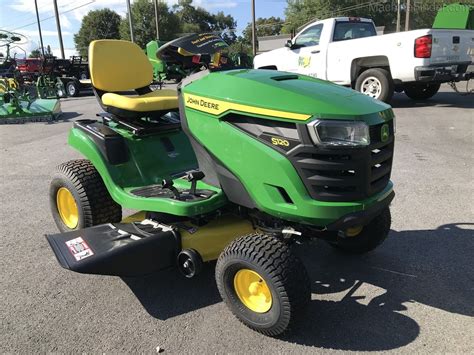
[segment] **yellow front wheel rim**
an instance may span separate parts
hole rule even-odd
[[[363,226],[355,226],[357,227],[352,227],[347,229],[346,232],[346,236],[349,237],[354,237],[358,235],[362,232],[363,228]]]
[[[248,269],[241,269],[234,275],[234,288],[238,297],[243,304],[251,310],[257,313],[264,313],[270,310],[272,303],[272,297],[270,289],[264,279],[255,271]]]
[[[73,229],[77,227],[79,218],[79,213],[77,205],[73,195],[67,188],[61,187],[57,192],[57,199],[56,197],[57,204],[57,208],[62,221],[68,228]]]

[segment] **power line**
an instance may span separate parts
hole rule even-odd
[[[7,25],[3,26],[5,28],[12,27],[16,25],[17,25],[19,19],[24,19],[28,21],[35,19],[36,19],[36,15],[32,15],[28,13],[15,17],[15,22],[13,22]],[[69,4],[66,4],[59,6],[59,9],[61,9],[69,6],[71,4],[67,3]],[[46,5],[41,5],[43,6],[38,6],[38,11],[47,7]],[[16,11],[20,11],[22,10],[18,10]]]
[[[62,14],[68,13],[75,10],[80,8],[91,4],[95,2],[95,0],[92,0],[87,3],[77,6],[68,10],[62,12]],[[16,28],[11,31],[13,31],[27,27],[38,24],[37,23],[36,21],[31,23],[30,23]],[[53,16],[48,17],[40,20],[40,22],[43,22],[50,19],[55,18],[54,14]]]

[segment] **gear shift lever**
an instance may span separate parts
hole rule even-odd
[[[173,192],[175,199],[180,200],[180,194],[178,190],[173,186],[174,184],[173,180],[162,179],[162,188],[164,189],[168,189]]]
[[[191,187],[189,193],[189,195],[193,195],[196,196],[196,191],[197,181],[202,180],[205,176],[205,174],[203,172],[199,171],[192,171],[187,174],[187,177],[186,177],[189,182],[191,182]]]

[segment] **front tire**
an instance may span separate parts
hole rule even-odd
[[[387,103],[390,102],[395,90],[394,85],[392,78],[390,74],[387,70],[380,68],[372,68],[374,69],[369,69],[361,73],[358,77],[355,84],[355,90],[373,98]]]
[[[415,83],[411,84],[405,84],[404,87],[405,94],[410,98],[414,100],[424,100],[428,99],[432,97],[439,91],[441,84],[437,83]]]
[[[65,232],[89,227],[100,224],[107,223],[120,222],[122,218],[121,206],[112,199],[99,174],[90,161],[81,159],[69,161],[58,166],[51,182],[49,191],[50,203],[53,218],[58,228],[61,232]]]
[[[310,299],[310,282],[306,271],[300,260],[293,254],[288,246],[277,238],[262,234],[252,234],[237,239],[227,246],[219,257],[216,267],[216,281],[221,297],[232,312],[240,321],[250,328],[266,335],[273,336],[279,335],[286,331],[292,323],[300,314]]]
[[[351,230],[346,231],[346,236],[343,238],[338,235],[335,242],[330,242],[331,246],[343,252],[351,254],[362,254],[370,252],[382,244],[387,237],[391,226],[391,218],[390,209],[387,207],[376,217],[368,224],[365,226],[357,228],[351,228]]]

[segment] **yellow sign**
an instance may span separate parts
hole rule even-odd
[[[268,109],[258,107],[239,104],[226,101],[217,100],[195,95],[184,94],[185,105],[190,108],[194,109],[214,115],[220,115],[228,111],[234,111],[253,114],[287,119],[304,121],[310,118],[311,115]]]

